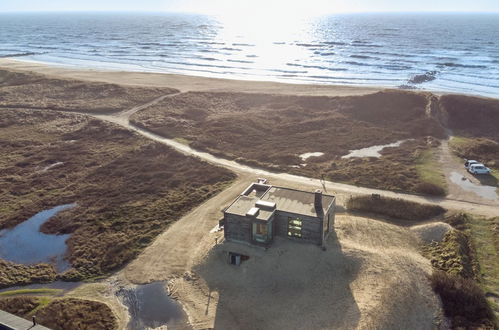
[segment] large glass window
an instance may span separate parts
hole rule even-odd
[[[302,220],[298,218],[296,218],[288,217],[288,236],[293,237],[301,238],[302,236]]]
[[[253,237],[255,241],[264,243],[268,241],[271,236],[270,229],[271,223],[269,222],[267,223],[253,223]]]

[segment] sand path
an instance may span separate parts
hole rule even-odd
[[[131,125],[128,120],[130,115],[164,99],[167,95],[112,115],[85,114],[126,127],[150,139],[167,145],[179,151],[234,171],[239,176],[233,185],[188,213],[164,232],[132,262],[116,275],[119,280],[135,283],[146,283],[159,280],[170,280],[174,291],[188,312],[191,324],[196,328],[236,326],[246,312],[233,309],[251,302],[251,287],[241,294],[232,287],[220,287],[213,295],[210,286],[216,286],[217,276],[225,270],[202,265],[215,243],[215,238],[222,238],[223,232],[210,232],[221,216],[220,211],[252,181],[259,177],[267,177],[273,184],[284,185],[309,190],[320,188],[338,197],[340,206],[349,195],[374,193],[419,202],[437,204],[449,209],[455,209],[490,216],[499,214],[499,203],[467,200],[459,200],[460,196],[449,198],[433,198],[342,184],[282,173],[272,173],[194,150],[188,146]],[[344,289],[337,294],[349,293],[352,308],[351,315],[337,315],[339,328],[369,328],[376,325],[383,325],[389,328],[428,328],[438,307],[432,292],[420,293],[429,288],[423,275],[431,269],[429,263],[419,255],[406,229],[400,229],[375,221],[341,215],[334,229],[338,234],[339,245],[330,249],[336,252],[325,260],[325,265],[338,265],[330,283],[344,283]],[[154,86],[174,86],[182,90],[223,90],[228,89],[318,95],[337,95],[372,92],[372,89],[305,87],[297,86],[283,88],[283,84],[222,81],[205,78],[182,77],[137,73],[97,73],[93,71],[69,70],[32,64],[20,64],[14,61],[15,66],[8,69],[30,70],[72,78],[143,85]],[[342,302],[342,296],[335,297],[318,292],[308,297]],[[361,261],[352,273],[348,263],[340,262],[342,257]],[[194,270],[204,273],[203,279],[190,278],[188,274]],[[289,318],[298,317],[297,321],[302,320],[301,313],[289,313]],[[282,310],[269,308],[270,314],[279,314]],[[392,292],[393,285],[398,285],[403,291]],[[408,296],[421,300],[415,304],[407,299]],[[294,246],[282,246],[280,250],[290,251]],[[269,296],[262,297],[271,302],[274,298],[271,291]],[[85,285],[92,294],[98,290]],[[0,66],[5,65],[6,60],[0,60]],[[317,249],[309,253],[323,253]],[[327,270],[316,273],[328,274]],[[399,237],[400,241],[394,241],[394,237]],[[281,267],[289,267],[285,262]]]

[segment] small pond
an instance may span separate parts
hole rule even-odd
[[[378,158],[381,157],[380,151],[381,152],[384,148],[391,147],[397,147],[401,145],[402,143],[406,141],[407,140],[401,140],[396,142],[388,144],[382,145],[377,145],[365,148],[354,150],[350,150],[349,154],[342,156],[342,158],[351,158],[358,157],[356,158],[369,157],[374,157]]]
[[[187,317],[181,305],[177,301],[170,297],[166,291],[164,282],[155,282],[145,285],[140,285],[134,288],[122,288],[116,293],[122,300],[124,304],[128,307],[131,320],[128,326],[129,329],[134,330],[153,328],[157,328],[165,325],[170,329],[184,329],[188,328]]]
[[[32,264],[44,262],[54,264],[58,272],[62,272],[70,268],[70,264],[65,258],[67,248],[66,241],[70,235],[53,235],[40,232],[40,226],[57,213],[75,206],[77,204],[67,204],[58,206],[38,213],[29,219],[10,229],[5,229],[0,231],[0,258],[13,262],[23,264]]]
[[[319,157],[325,154],[322,152],[308,152],[310,153],[305,153],[298,156],[304,161],[311,157]]]
[[[463,180],[463,176],[457,172],[451,172],[450,179],[453,183],[457,185],[463,189],[474,193],[479,196],[486,199],[493,200],[498,200],[498,196],[496,192],[497,187],[477,184],[472,182],[468,179]]]

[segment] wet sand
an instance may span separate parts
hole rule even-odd
[[[183,92],[188,91],[206,91],[229,92],[233,91],[258,93],[259,92],[300,95],[346,96],[351,95],[361,95],[375,92],[385,88],[379,87],[366,87],[331,85],[313,85],[291,84],[271,82],[250,81],[211,78],[172,74],[141,72],[130,72],[111,70],[99,70],[51,65],[33,62],[5,59],[0,59],[0,69],[15,71],[40,73],[55,78],[73,79],[88,81],[94,81],[144,87],[173,87]]]

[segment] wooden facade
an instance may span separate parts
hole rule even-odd
[[[234,201],[229,207],[224,210],[224,235],[226,240],[239,243],[267,247],[271,245],[274,237],[279,236],[295,241],[323,245],[328,235],[333,229],[334,223],[335,201],[334,196],[324,195],[320,192],[315,193],[293,190],[286,188],[268,186],[267,192],[261,194],[257,197],[250,197],[247,191],[251,191],[251,185],[245,192]],[[279,189],[279,202],[273,203],[267,202],[272,199],[271,190]],[[263,207],[260,214],[258,207]],[[296,212],[302,210],[304,212]]]

